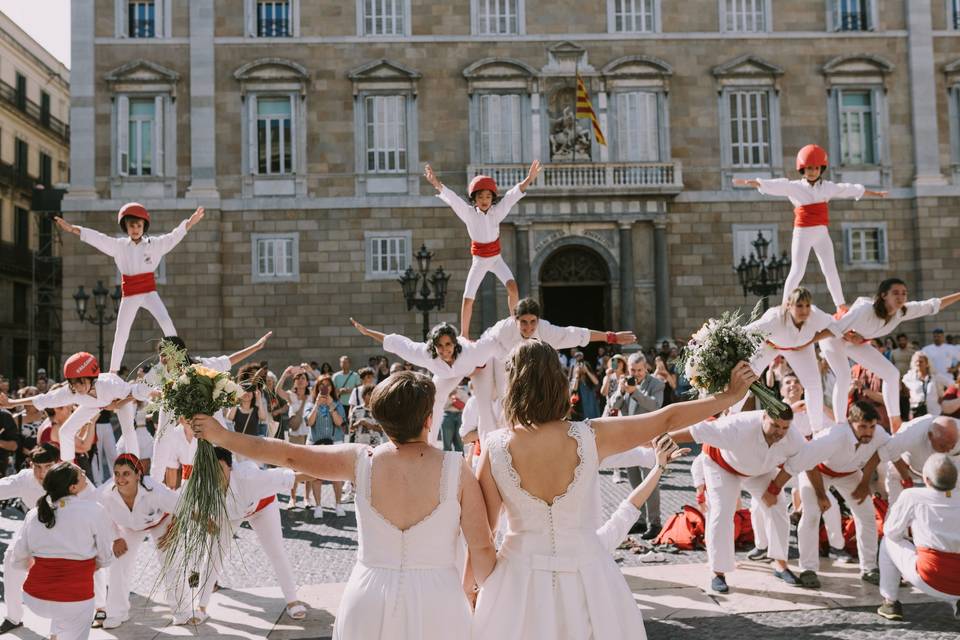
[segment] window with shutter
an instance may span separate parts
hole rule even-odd
[[[474,30],[479,35],[511,35],[521,33],[521,16],[523,0],[472,0],[474,7]]]
[[[252,245],[252,257],[253,269],[252,278],[254,282],[279,281],[294,281],[299,280],[298,234],[253,234],[251,239]]]
[[[766,167],[770,165],[770,96],[768,90],[756,91],[735,90],[729,92],[728,97],[731,162],[731,166],[738,168]]]
[[[406,95],[377,95],[365,97],[366,168],[369,173],[405,173],[407,166]]]
[[[656,4],[655,0],[607,0],[610,4],[608,11],[611,17],[610,30],[615,33],[646,33],[655,31],[655,16]]]
[[[480,125],[479,137],[480,141],[479,149],[481,163],[522,163],[522,144],[523,138],[522,129],[521,96],[517,94],[483,94],[478,97]]]
[[[659,122],[658,93],[650,91],[631,91],[615,93],[616,133],[618,159],[622,161],[630,161],[651,162],[660,160]]]
[[[362,4],[363,28],[362,35],[373,36],[400,35],[405,34],[405,14],[406,10],[405,3],[410,0],[360,0]]]

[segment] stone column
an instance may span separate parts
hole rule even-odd
[[[670,285],[666,230],[666,220],[655,220],[654,225],[655,290],[655,327],[658,344],[664,340],[672,340],[673,336],[671,319],[670,298]]]
[[[619,326],[610,329],[619,331],[636,331],[635,320],[635,291],[633,241],[633,221],[621,221],[618,223],[619,229],[620,261],[620,311]]]
[[[186,197],[217,197],[215,150],[215,103],[214,0],[193,0],[189,3],[190,87],[191,182]]]
[[[75,0],[71,5],[71,48],[72,66],[70,76],[70,121],[71,129],[70,152],[70,183],[68,198],[96,198],[95,183],[95,106],[94,102],[95,84],[95,60],[94,45],[95,23],[95,0]]]
[[[943,185],[947,183],[941,172],[939,153],[939,142],[937,112],[937,100],[932,32],[931,0],[904,0],[908,31],[908,58],[914,158],[916,174],[914,180],[914,186]]]
[[[518,287],[520,298],[525,297],[530,295],[530,248],[529,242],[530,234],[530,223],[525,222],[515,223],[516,270],[515,275]]]

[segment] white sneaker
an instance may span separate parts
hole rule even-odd
[[[322,518],[323,516],[323,511],[321,506],[318,506],[314,508],[313,513],[313,517],[316,518]]]
[[[345,517],[346,513],[341,504],[337,504],[335,509],[335,513],[337,517]]]

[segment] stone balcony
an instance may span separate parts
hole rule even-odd
[[[529,191],[530,195],[545,196],[565,196],[588,193],[588,195],[674,195],[680,193],[683,188],[681,161],[664,162],[564,163],[544,164],[542,173]],[[480,174],[491,176],[504,189],[523,180],[529,168],[529,164],[480,164],[467,166],[467,181]]]

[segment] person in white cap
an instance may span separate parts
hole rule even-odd
[[[509,311],[513,314],[519,298],[517,283],[501,254],[499,225],[518,201],[524,196],[527,189],[535,180],[541,169],[540,160],[533,160],[526,178],[504,194],[502,198],[498,195],[498,185],[492,177],[484,175],[474,176],[468,187],[469,205],[450,189],[441,183],[428,163],[424,173],[427,180],[438,192],[438,197],[450,207],[466,226],[471,240],[472,263],[466,279],[461,312],[461,335],[468,340],[474,299],[486,273],[492,271],[507,288]]]
[[[880,592],[884,600],[876,612],[883,617],[892,620],[903,620],[903,614],[899,591],[902,579],[929,596],[950,602],[956,620],[960,620],[960,495],[956,493],[958,472],[955,460],[939,452],[928,458],[923,467],[924,487],[908,489],[887,514],[884,525],[884,538],[880,548]]]
[[[890,334],[902,322],[937,313],[960,300],[960,292],[921,301],[908,301],[906,283],[898,278],[889,278],[881,282],[874,298],[861,297],[856,300],[848,313],[832,324],[830,328],[820,334],[817,339],[830,337],[821,343],[824,355],[836,375],[837,381],[834,387],[833,408],[835,415],[845,415],[852,380],[849,360],[853,359],[883,379],[882,394],[893,432],[897,431],[902,423],[900,407],[900,373],[895,365],[870,344],[870,340]]]
[[[204,217],[204,208],[200,207],[172,231],[164,235],[153,237],[146,236],[150,225],[150,214],[143,205],[133,202],[124,205],[118,212],[118,224],[127,237],[123,238],[112,237],[92,229],[71,224],[59,217],[54,218],[62,230],[79,236],[81,240],[113,258],[121,275],[122,298],[117,313],[116,324],[109,371],[116,374],[122,365],[122,361],[130,331],[137,312],[142,306],[158,321],[164,335],[176,335],[176,329],[164,304],[157,291],[154,273],[159,266],[162,258],[180,243],[188,231]]]
[[[799,150],[796,160],[796,170],[802,174],[801,179],[792,181],[785,178],[767,179],[734,179],[734,186],[753,186],[765,195],[788,197],[794,207],[794,227],[791,246],[791,267],[784,286],[784,304],[794,289],[801,284],[811,249],[816,255],[833,301],[840,316],[847,310],[837,269],[832,241],[829,234],[829,201],[834,199],[851,198],[858,200],[864,196],[886,197],[888,192],[867,190],[862,184],[836,183],[822,179],[828,164],[827,152],[821,147],[810,143]]]
[[[960,457],[960,426],[955,418],[944,416],[938,417],[927,415],[908,422],[894,435],[887,447],[890,460],[896,463],[897,469],[888,469],[885,478],[885,488],[890,506],[894,505],[904,489],[912,487],[921,481],[924,464],[932,456],[939,452],[955,458]]]
[[[66,385],[43,394],[10,401],[5,394],[0,394],[0,408],[30,404],[41,410],[72,405],[76,406],[69,418],[61,425],[59,433],[61,460],[73,461],[76,455],[74,437],[83,426],[95,418],[105,407],[116,411],[128,452],[139,455],[139,445],[135,431],[135,404],[130,399],[149,401],[156,392],[142,381],[126,382],[113,373],[101,373],[97,358],[86,352],[78,352],[69,357],[64,364],[63,373]]]
[[[792,411],[788,408],[775,417],[763,411],[744,412],[721,417],[711,421],[704,421],[669,435],[677,442],[695,441],[704,445],[704,472],[709,510],[707,520],[706,542],[710,567],[715,574],[710,587],[718,593],[728,593],[726,574],[735,569],[734,536],[734,513],[742,489],[749,492],[753,501],[760,503],[761,519],[767,528],[768,554],[776,566],[774,575],[788,584],[797,585],[799,581],[787,565],[789,529],[786,498],[781,492],[788,479],[812,465],[802,454],[806,443],[802,435],[791,427]]]
[[[799,576],[800,586],[807,588],[819,588],[819,525],[821,512],[828,512],[832,506],[829,496],[830,489],[836,489],[844,499],[853,516],[856,527],[856,540],[862,581],[878,585],[879,579],[876,560],[878,539],[873,501],[854,499],[853,493],[863,480],[862,470],[872,458],[882,459],[886,454],[885,447],[891,436],[877,423],[880,417],[873,404],[860,400],[850,407],[846,423],[840,423],[819,433],[808,446],[817,451],[813,458],[820,461],[817,465],[799,476],[799,491],[804,508],[797,531],[801,572]],[[875,469],[877,460],[870,466]]]

